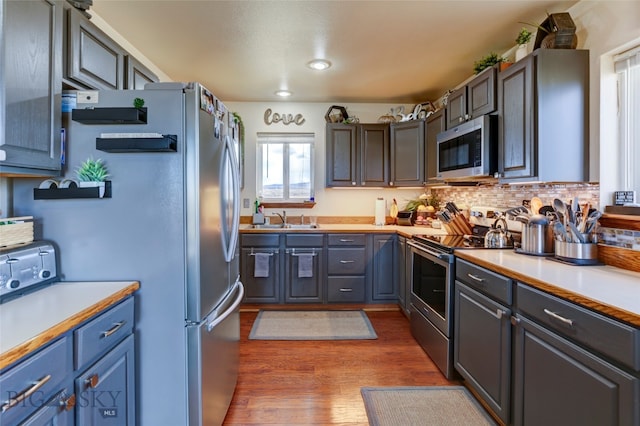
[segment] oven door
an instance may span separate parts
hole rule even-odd
[[[451,305],[453,301],[451,294],[454,277],[454,255],[446,253],[439,253],[410,242],[408,244],[411,248],[412,265],[411,272],[411,302],[418,311],[422,314],[446,337],[451,337],[452,324],[451,323],[452,309]]]

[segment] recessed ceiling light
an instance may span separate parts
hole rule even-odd
[[[316,70],[324,70],[328,69],[331,65],[331,62],[324,60],[320,59],[316,59],[311,61],[307,64],[309,68]]]
[[[275,96],[276,95],[280,97],[288,97],[292,95],[292,92],[287,90],[279,90],[275,92]]]

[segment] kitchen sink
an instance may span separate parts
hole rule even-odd
[[[281,224],[255,224],[251,225],[251,229],[316,229],[320,227],[316,224],[285,224],[279,223]]]

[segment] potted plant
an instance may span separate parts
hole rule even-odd
[[[105,180],[109,175],[105,165],[101,159],[94,160],[91,156],[76,170],[76,174],[78,181],[80,187],[99,187],[99,195],[101,199],[104,195],[105,189]]]
[[[505,58],[502,57],[493,52],[479,60],[474,63],[474,73],[477,74],[485,69],[501,63],[506,62]]]
[[[533,34],[530,31],[523,27],[519,33],[515,41],[518,46],[515,52],[515,61],[518,61],[527,55],[527,45],[531,39]]]

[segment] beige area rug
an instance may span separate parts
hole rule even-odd
[[[337,340],[360,339],[377,339],[377,336],[365,312],[361,310],[351,311],[282,311],[260,310],[250,333],[249,339],[262,340]]]
[[[370,425],[375,426],[399,426],[420,425],[467,426],[496,425],[492,418],[488,415],[467,389],[462,386],[434,386],[432,387],[363,387],[361,391]]]

